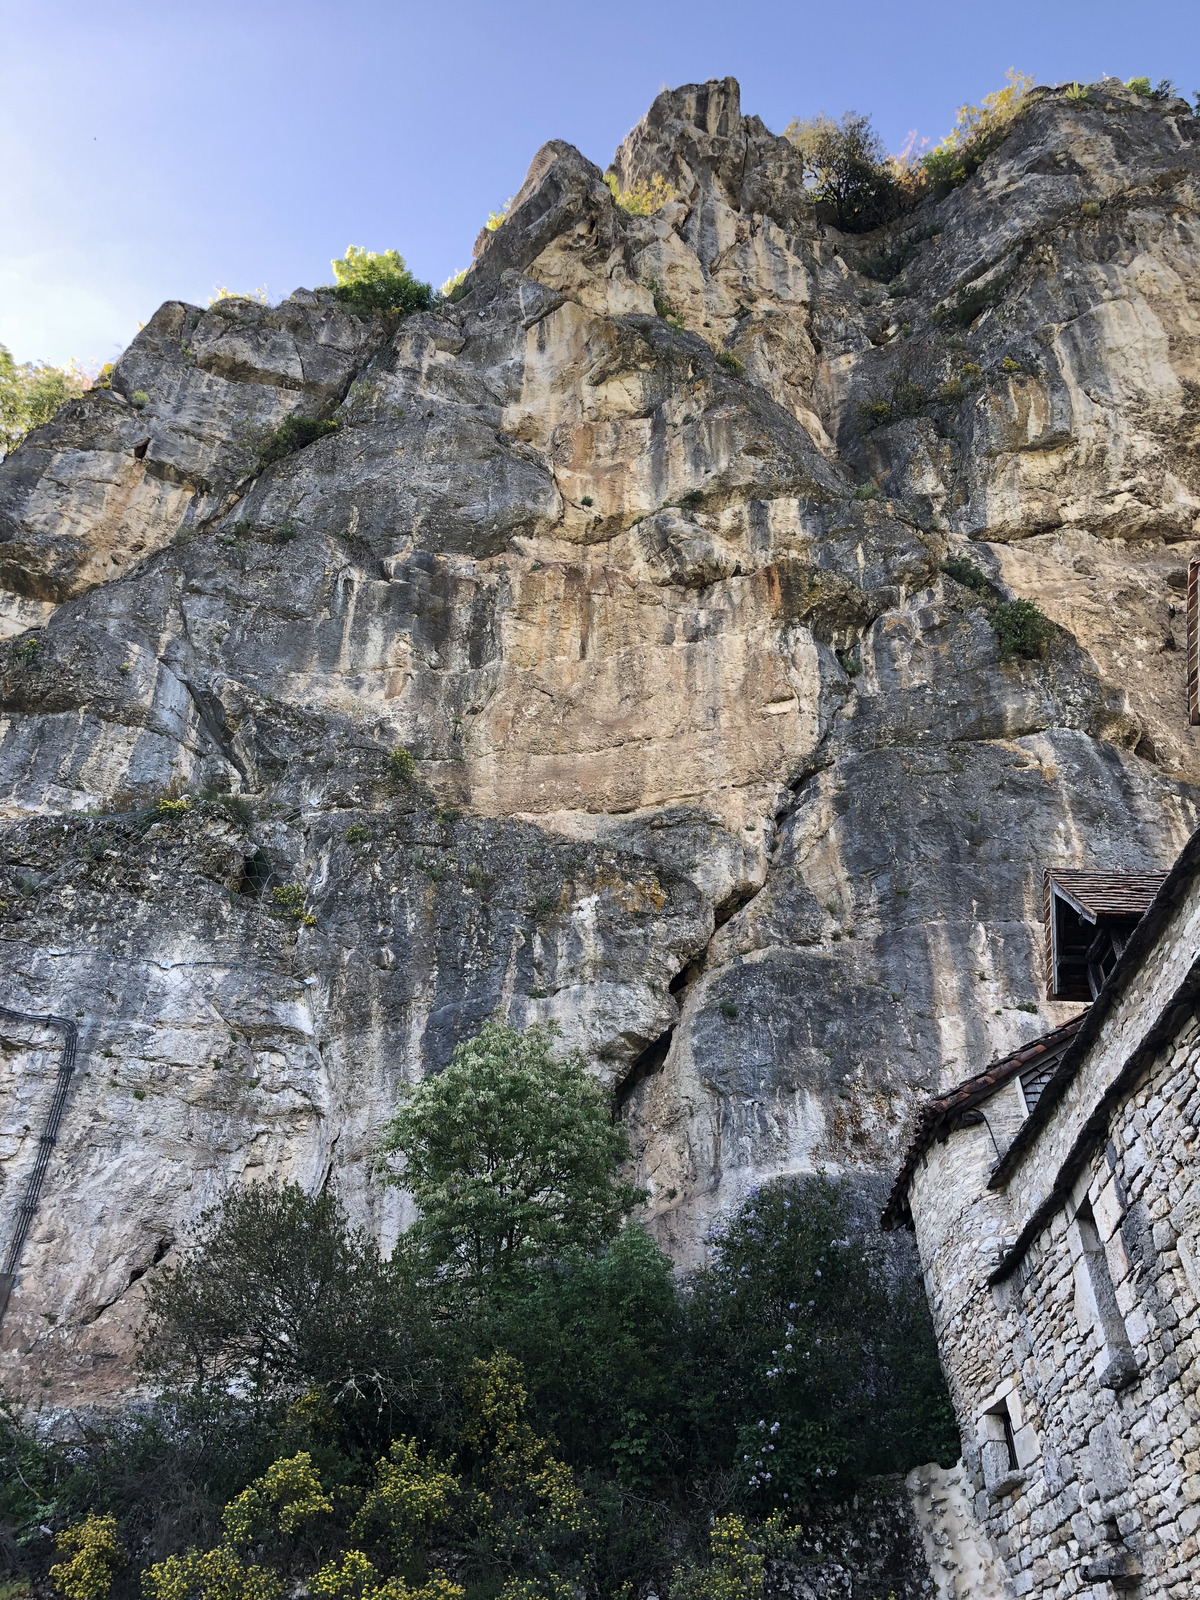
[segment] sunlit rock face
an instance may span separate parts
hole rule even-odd
[[[370,1180],[370,1150],[400,1086],[436,1069],[485,1018],[556,1022],[614,1091],[657,1235],[684,1265],[701,1258],[707,1228],[757,1181],[793,1170],[848,1171],[875,1185],[894,1168],[916,1101],[1068,1015],[1044,998],[1039,891],[1043,864],[1137,869],[1168,865],[1195,823],[1199,761],[1186,713],[1182,583],[1200,517],[1200,127],[1181,101],[1150,102],[1104,83],[1084,103],[1043,92],[972,181],[875,236],[842,236],[816,222],[792,147],[743,113],[728,79],[662,94],[612,164],[619,189],[664,179],[674,197],[648,217],[619,208],[598,169],[565,143],[545,146],[501,228],[481,235],[465,297],[397,323],[354,316],[329,292],[299,291],[275,310],[241,300],[160,309],[117,366],[111,388],[70,403],[0,468],[0,1006],[79,1021],[79,1067],[3,1331],[4,1382],[68,1403],[123,1389],[144,1282],[229,1184],[275,1176],[337,1186],[352,1213],[390,1243],[407,1215]],[[54,1036],[5,1024],[0,1246],[11,1234],[55,1079]],[[966,553],[1005,596],[1035,599],[1055,626],[1041,658],[1004,660],[979,596],[940,569]],[[338,430],[260,471],[261,444],[289,416],[337,421]],[[176,813],[137,809],[183,790],[211,795]],[[402,746],[417,758],[411,780],[388,757]]]

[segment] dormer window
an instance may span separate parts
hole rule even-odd
[[[1044,906],[1049,999],[1089,1001],[1096,997],[1167,874],[1163,873],[1116,874],[1070,869],[1046,869],[1044,876]]]

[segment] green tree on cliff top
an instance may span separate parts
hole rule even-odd
[[[65,401],[78,397],[91,386],[91,376],[74,360],[63,367],[31,362],[18,364],[8,349],[0,343],[0,459],[15,449],[31,430],[50,420]]]
[[[432,287],[418,280],[409,272],[401,255],[395,250],[373,252],[352,245],[347,248],[345,256],[332,261],[338,297],[359,312],[386,311],[406,314],[426,309],[432,301]]]

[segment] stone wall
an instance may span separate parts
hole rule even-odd
[[[1180,988],[1194,964],[1196,944],[1183,945],[1199,899],[1194,883],[1145,961],[1133,973],[1075,1073],[1069,1093],[1031,1133],[1000,1190],[985,1187],[998,1158],[986,1123],[957,1129],[925,1153],[910,1190],[917,1239],[944,1365],[963,1436],[976,1516],[1000,1555],[1013,1595],[1107,1597],[1140,1576],[1140,1595],[1192,1596],[1200,1586],[1200,1406],[1200,1275],[1197,1271],[1200,1187],[1200,1024],[1190,1003],[1165,1038],[1140,1061],[1132,1053],[1163,1017],[1178,1019]],[[1064,1173],[1070,1188],[1018,1258],[1012,1254],[1016,1230]],[[1120,1082],[1111,1050],[1115,1040],[1133,1076]],[[1092,1114],[1086,1159],[1078,1160],[1078,1132]]]
[[[848,1502],[816,1504],[805,1507],[798,1517],[802,1530],[793,1556],[768,1562],[765,1588],[769,1600],[894,1600],[943,1600],[944,1592],[931,1573],[917,1501],[903,1478],[888,1477],[871,1480]]]

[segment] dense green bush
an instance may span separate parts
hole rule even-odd
[[[285,458],[313,443],[338,431],[339,423],[332,420],[322,420],[291,415],[261,443],[258,453],[258,465],[260,471],[272,463]]]
[[[1042,656],[1051,633],[1051,624],[1035,603],[1025,598],[994,605],[989,614],[999,642],[999,651],[1001,660],[1017,656],[1032,659]]]
[[[952,556],[943,561],[941,570],[957,582],[972,590],[980,597],[986,614],[997,636],[1000,660],[1006,660],[1016,656],[1033,660],[1043,655],[1052,633],[1052,625],[1036,604],[1026,599],[1003,601],[998,586],[967,558]]]
[[[476,1338],[512,1352],[522,1362],[538,1422],[561,1441],[567,1459],[575,1466],[612,1476],[622,1487],[644,1489],[679,1471],[687,1459],[689,1419],[682,1395],[688,1317],[669,1262],[642,1226],[630,1222],[603,1250],[591,1253],[574,1248],[535,1271],[524,1271],[499,1288],[482,1309]]]
[[[431,285],[419,281],[409,272],[402,257],[394,250],[373,252],[354,246],[348,246],[345,257],[332,260],[338,298],[359,313],[387,312],[405,315],[428,308],[434,298]]]
[[[691,1403],[704,1418],[708,1449],[735,1462],[751,1500],[767,1508],[856,1483],[868,1474],[899,1470],[918,1461],[938,1459],[950,1464],[958,1455],[958,1441],[939,1368],[927,1308],[911,1264],[898,1259],[848,1188],[818,1176],[779,1180],[757,1191],[714,1242],[712,1266],[693,1281],[690,1308],[694,1356],[704,1375],[704,1386]]]
[[[895,173],[890,169],[884,145],[867,116],[847,111],[838,122],[823,113],[811,119],[793,121],[784,133],[802,157],[806,184],[816,201],[819,215],[847,232],[868,232],[899,214],[903,207]]]
[[[299,1583],[328,1600],[461,1600],[463,1583],[497,1600],[531,1600],[667,1586],[695,1600],[740,1592],[787,1535],[781,1521],[748,1522],[817,1495],[847,1494],[865,1475],[958,1454],[910,1244],[880,1235],[869,1199],[821,1177],[788,1178],[762,1187],[711,1241],[711,1265],[681,1280],[642,1226],[620,1219],[637,1194],[618,1177],[626,1146],[595,1083],[543,1028],[519,1033],[492,1022],[402,1106],[385,1142],[385,1160],[401,1157],[424,1215],[387,1260],[328,1193],[310,1198],[295,1185],[236,1188],[205,1219],[177,1266],[151,1280],[141,1354],[144,1374],[161,1385],[157,1403],[64,1450],[36,1442],[9,1412],[0,1415],[0,1510],[22,1543],[18,1566],[42,1577],[54,1555],[43,1529],[74,1528],[72,1550],[95,1547],[96,1570],[118,1600],[197,1600],[216,1582],[229,1600],[273,1600]],[[124,1564],[115,1568],[110,1534],[86,1517],[114,1518]]]
[[[150,1284],[139,1360],[144,1370],[175,1392],[230,1387],[264,1402],[287,1400],[314,1388],[336,1399],[344,1435],[378,1442],[378,1429],[422,1424],[427,1407],[441,1405],[444,1379],[420,1287],[408,1276],[403,1252],[386,1261],[363,1231],[349,1228],[336,1198],[326,1193],[311,1199],[296,1184],[261,1185],[232,1189],[221,1204],[205,1215],[199,1234],[176,1267],[167,1269]]]
[[[71,362],[63,367],[31,362],[18,364],[5,346],[0,343],[0,459],[15,449],[31,430],[51,420],[60,406],[68,400],[79,397],[91,386],[92,378],[77,362]]]

